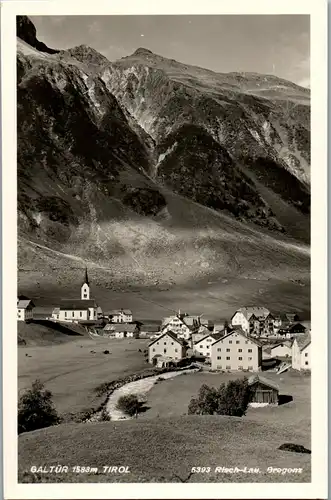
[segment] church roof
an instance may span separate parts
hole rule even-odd
[[[60,306],[61,311],[62,310],[85,310],[89,308],[95,308],[97,307],[96,303],[94,299],[89,300],[79,299],[62,299]]]

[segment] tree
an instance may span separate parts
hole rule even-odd
[[[20,397],[18,405],[18,433],[26,432],[54,425],[60,423],[60,417],[59,417],[52,401],[52,393],[44,388],[44,386],[38,379],[32,384],[32,388],[28,390]]]
[[[201,386],[197,398],[192,398],[189,404],[188,410],[188,414],[207,414],[211,415],[213,414],[235,416],[241,416],[245,415],[251,396],[251,392],[247,378],[227,382],[227,384],[223,383],[218,389],[205,385]]]
[[[141,409],[141,404],[137,396],[132,394],[128,394],[130,395],[125,395],[120,397],[116,406],[116,409],[122,411],[131,417],[135,415],[137,417],[140,407]]]

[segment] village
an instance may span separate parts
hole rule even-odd
[[[234,372],[238,371],[257,372],[271,369],[279,374],[290,368],[309,371],[311,367],[311,334],[310,323],[303,321],[294,312],[275,315],[266,308],[253,306],[241,307],[234,312],[230,318],[219,322],[204,319],[202,314],[194,315],[179,311],[160,320],[159,324],[145,324],[135,320],[132,311],[126,308],[104,311],[91,296],[91,288],[86,268],[80,292],[80,299],[62,299],[59,305],[53,308],[51,317],[45,318],[49,321],[61,323],[81,324],[85,326],[87,332],[92,338],[125,339],[125,338],[150,340],[148,347],[148,362],[158,368],[182,366],[188,365],[193,361],[212,371],[225,371]],[[32,322],[34,306],[33,299],[20,295],[17,300],[17,321]]]

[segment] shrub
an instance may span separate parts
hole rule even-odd
[[[188,410],[188,414],[213,414],[235,416],[241,416],[245,415],[250,399],[251,393],[247,378],[227,382],[227,384],[222,384],[218,389],[204,385],[200,389],[197,398],[192,398],[189,404]]]
[[[110,421],[111,419],[111,417],[107,411],[106,408],[103,408],[100,414],[100,420],[103,421]]]
[[[32,384],[32,388],[28,390],[20,397],[18,405],[18,433],[26,432],[58,424],[61,420],[57,413],[57,412],[52,401],[52,393],[44,388],[44,386],[38,379]]]
[[[139,410],[141,406],[141,405],[137,396],[135,395],[125,395],[120,397],[116,406],[116,409],[122,411],[131,417],[135,415],[137,416]]]
[[[280,448],[277,449],[284,451],[288,451],[292,452],[299,453],[311,454],[311,450],[310,450],[306,448],[302,445],[299,445],[291,443],[285,443],[278,447]]]

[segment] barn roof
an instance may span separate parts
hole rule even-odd
[[[272,388],[278,391],[279,391],[279,388],[277,384],[272,381],[261,376],[257,374],[255,374],[248,378],[248,383],[250,386],[255,384],[256,383],[261,382],[262,384]]]
[[[287,340],[283,341],[277,343],[272,346],[271,345],[271,350],[275,348],[280,346],[284,346],[285,344],[285,346],[290,348],[292,347],[292,343],[294,343],[290,340],[285,341]]]
[[[105,331],[122,332],[134,332],[136,328],[136,324],[134,323],[109,323],[111,324],[107,324],[104,328]]]

